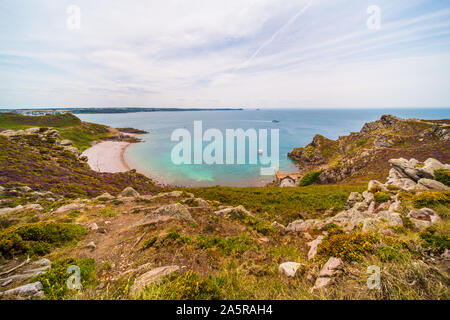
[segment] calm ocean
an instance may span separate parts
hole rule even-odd
[[[311,142],[314,134],[321,134],[332,139],[360,130],[365,122],[377,120],[384,114],[391,114],[404,118],[441,119],[450,117],[450,108],[444,109],[423,108],[425,109],[393,109],[327,110],[320,109],[314,110],[287,109],[279,110],[208,111],[184,112],[162,112],[119,114],[104,114],[78,115],[82,120],[117,127],[131,127],[148,131],[150,134],[140,136],[145,142],[129,146],[125,155],[126,161],[140,172],[166,183],[187,186],[206,186],[217,185],[240,186],[251,186],[262,185],[271,181],[274,177],[260,176],[260,165],[185,165],[177,166],[171,162],[171,150],[177,143],[171,141],[170,136],[175,129],[186,128],[193,134],[194,121],[202,120],[204,131],[210,128],[220,129],[225,137],[225,129],[279,129],[280,137],[280,171],[296,171],[294,164],[286,155],[295,147],[301,147]],[[271,122],[278,119],[278,123]]]

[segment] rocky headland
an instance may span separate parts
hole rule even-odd
[[[383,115],[380,120],[366,123],[360,131],[343,136],[334,141],[320,135],[316,135],[311,143],[304,147],[295,149],[287,155],[297,162],[299,169],[304,173],[311,171],[321,171],[318,180],[322,183],[335,183],[348,182],[352,183],[367,182],[372,179],[383,180],[387,178],[390,168],[388,160],[398,158],[414,158],[421,162],[429,158],[434,158],[444,163],[450,163],[450,120],[437,120],[403,119],[390,115]]]

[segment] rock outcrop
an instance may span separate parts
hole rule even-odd
[[[143,289],[151,284],[155,283],[159,283],[164,277],[180,270],[181,268],[175,265],[173,266],[165,266],[153,269],[145,273],[141,276],[136,279],[130,290],[132,294],[136,294]]]
[[[323,184],[357,180],[363,178],[370,178],[381,181],[387,177],[390,168],[387,159],[393,159],[402,156],[415,157],[419,159],[436,158],[445,162],[450,162],[450,151],[447,146],[450,139],[450,121],[441,121],[437,122],[414,119],[403,119],[390,115],[384,115],[377,121],[366,123],[360,131],[346,136],[342,136],[335,140],[331,140],[319,135],[315,136],[310,144],[302,148],[295,148],[288,156],[298,162],[299,169],[305,173],[312,170],[322,171],[318,179]],[[393,167],[400,168],[404,167],[406,170],[401,169],[402,175],[396,179],[408,179],[413,180],[417,183],[419,177],[433,180],[433,171],[440,166],[440,161],[428,162],[421,168],[411,168],[411,164],[401,160]],[[409,180],[400,180],[395,183],[404,189],[411,189],[412,185]]]
[[[335,279],[343,274],[343,269],[344,265],[341,259],[333,257],[331,257],[325,264],[319,274],[319,276],[316,280],[315,284],[311,291],[322,289],[326,287],[332,283]]]
[[[139,197],[140,195],[135,189],[131,187],[126,187],[120,194],[120,196],[125,197]]]
[[[363,231],[371,231],[380,230],[390,227],[403,226],[403,219],[399,212],[402,204],[398,198],[398,192],[403,190],[415,192],[428,191],[446,191],[450,189],[438,181],[424,178],[423,176],[430,176],[433,171],[441,168],[447,169],[449,165],[441,163],[434,159],[429,159],[421,166],[420,162],[414,159],[408,160],[401,158],[390,160],[392,167],[387,180],[385,184],[375,181],[370,181],[368,185],[368,190],[361,193],[352,192],[349,197],[346,204],[345,210],[331,217],[321,220],[317,219],[301,220],[294,221],[287,226],[286,230],[292,232],[305,232],[314,228],[323,229],[326,225],[333,224],[340,226],[346,231],[351,231],[360,226]],[[439,217],[433,210],[424,208],[411,212],[409,216],[417,229],[422,229],[439,221]],[[379,192],[383,192],[386,198],[380,203],[377,202],[376,195]],[[421,185],[420,181],[428,181]],[[416,176],[415,181],[412,176]],[[313,255],[314,250],[310,253]]]

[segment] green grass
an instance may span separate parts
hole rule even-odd
[[[73,141],[73,146],[83,151],[91,146],[92,141],[111,136],[112,134],[108,129],[108,127],[97,124],[83,122],[74,115],[69,113],[57,115],[33,116],[25,116],[20,114],[10,113],[2,113],[0,116],[0,128],[12,130],[21,130],[33,127],[51,127],[55,128],[59,131],[61,139],[67,139]]]
[[[391,196],[389,194],[382,192],[376,192],[374,195],[375,202],[378,204],[384,203],[390,200]]]
[[[79,290],[72,290],[68,288],[67,283],[70,276],[75,276],[75,273],[69,269],[70,266],[75,266],[79,268],[80,272],[80,279],[81,289],[85,289],[93,286],[96,282],[96,271],[94,259],[83,259],[65,258],[65,259],[54,262],[49,270],[42,274],[37,276],[30,280],[30,284],[38,281],[42,283],[44,292],[47,299],[51,299],[55,300],[65,298],[65,297],[77,292]]]
[[[303,214],[313,214],[322,213],[331,208],[339,210],[344,207],[350,193],[354,191],[361,192],[366,188],[362,186],[311,185],[313,186],[293,188],[263,187],[236,188],[230,187],[224,187],[190,188],[186,190],[193,193],[197,196],[209,200],[214,200],[218,201],[222,204],[235,206],[242,205],[247,209],[254,213],[262,216],[266,218],[278,219],[279,222],[290,222],[294,219],[298,218]]]
[[[440,169],[434,171],[435,179],[440,182],[448,186],[450,186],[450,170],[448,169]]]
[[[69,113],[57,115],[31,116],[25,116],[20,114],[12,113],[0,113],[0,128],[8,129],[13,130],[19,130],[28,128],[33,127],[53,127],[57,128],[73,126],[77,126],[81,124],[81,120],[75,116]]]
[[[13,226],[5,229],[0,233],[0,256],[9,257],[26,254],[31,255],[41,255],[48,254],[53,247],[75,243],[86,233],[85,229],[81,226],[74,224],[48,221],[44,222],[29,223],[17,226]]]
[[[106,126],[90,123],[83,123],[79,125],[74,127],[60,128],[58,130],[62,139],[72,140],[73,146],[77,148],[81,151],[83,151],[91,146],[93,141],[113,135]]]

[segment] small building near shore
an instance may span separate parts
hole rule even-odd
[[[294,187],[298,186],[299,183],[302,176],[301,174],[297,173],[280,173],[279,171],[275,171],[276,177],[276,183],[281,187]]]

